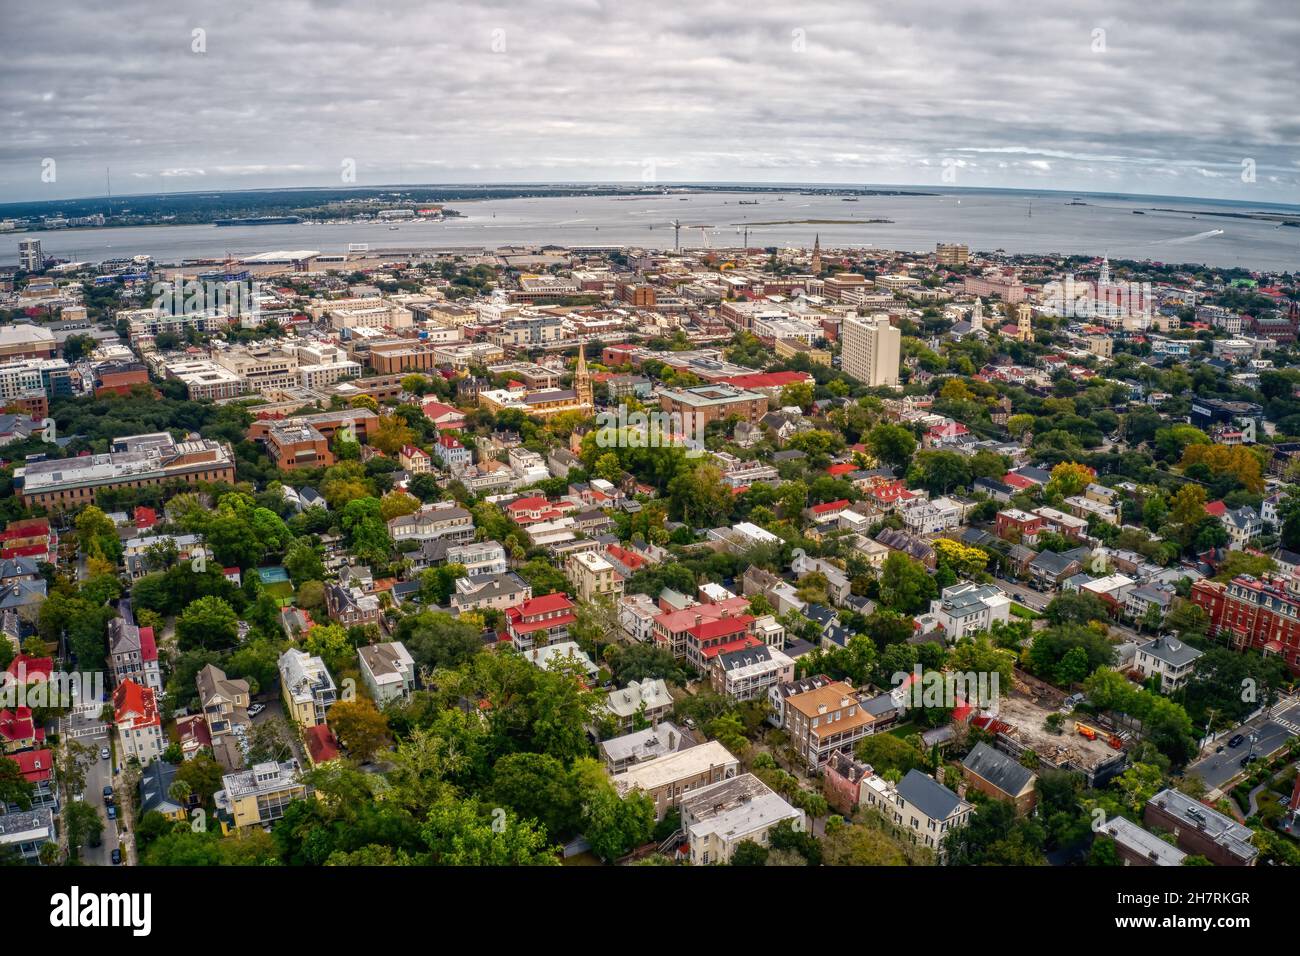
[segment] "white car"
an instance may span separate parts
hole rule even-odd
[[[265,705],[260,703],[249,706],[247,713],[251,716],[256,716],[265,710]]]
[[[109,747],[102,747],[100,753],[100,758],[106,760],[111,758],[111,753]]]

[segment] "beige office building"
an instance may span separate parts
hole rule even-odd
[[[845,318],[841,328],[842,350],[842,369],[849,376],[869,386],[893,386],[899,383],[901,331],[892,325],[886,315],[876,315],[866,318],[851,316]]]

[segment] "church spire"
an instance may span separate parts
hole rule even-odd
[[[579,404],[594,408],[594,401],[591,381],[585,357],[584,345],[580,343],[578,356],[573,379],[573,385]]]
[[[810,265],[811,271],[814,275],[819,275],[822,270],[821,254],[820,245],[819,234],[816,234]]]

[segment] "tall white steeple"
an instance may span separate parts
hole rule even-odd
[[[984,308],[982,298],[978,297],[977,298],[970,317],[971,332],[983,330]]]

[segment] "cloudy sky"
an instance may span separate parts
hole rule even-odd
[[[222,0],[218,3],[59,0],[6,5],[0,54],[0,201],[102,195],[109,168],[114,194],[340,183],[350,160],[357,184],[576,181],[724,181],[942,185],[1134,192],[1300,203],[1300,12],[1291,0],[1189,0],[1173,5],[1148,0],[821,2],[606,0],[445,3],[434,0]]]

